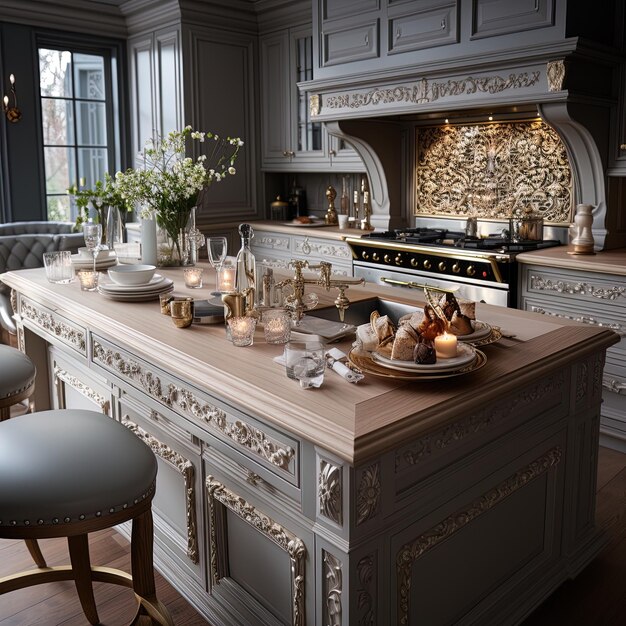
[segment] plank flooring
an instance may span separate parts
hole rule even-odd
[[[601,447],[599,457],[597,503],[597,522],[607,533],[610,542],[600,555],[574,580],[566,582],[553,593],[521,626],[555,626],[575,624],[601,626],[622,626],[626,620],[626,455]],[[10,593],[0,597],[0,626],[85,626],[86,622],[72,582],[52,583]],[[104,626],[128,624],[134,613],[135,601],[131,590],[116,586],[94,583],[94,590],[100,618]],[[90,547],[93,563],[130,570],[129,542],[114,530],[109,529],[90,535]],[[207,622],[157,573],[156,580],[158,597],[169,608],[176,626],[207,626]],[[23,541],[0,540],[0,577],[32,567],[33,563]],[[66,541],[62,538],[40,542],[50,565],[67,564]]]

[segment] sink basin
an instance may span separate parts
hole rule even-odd
[[[408,313],[412,313],[418,310],[417,306],[392,301],[376,297],[368,299],[351,303],[345,314],[344,323],[356,326],[369,322],[371,313],[375,310],[379,312],[381,316],[388,315],[395,325],[399,318]],[[306,313],[307,316],[319,318],[339,322],[339,312],[335,306],[330,306],[311,310]]]

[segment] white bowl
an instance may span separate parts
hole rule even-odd
[[[148,283],[154,275],[156,268],[154,265],[119,265],[108,269],[108,274],[112,281],[121,285],[140,285]]]

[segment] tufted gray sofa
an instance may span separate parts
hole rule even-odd
[[[16,331],[10,303],[10,291],[1,281],[3,272],[13,270],[43,267],[43,254],[48,251],[65,250],[76,252],[78,248],[84,245],[84,239],[82,233],[73,233],[74,224],[70,222],[46,222],[16,222],[0,224],[0,327],[3,343],[14,343],[13,337]]]

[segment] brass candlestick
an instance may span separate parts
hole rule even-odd
[[[325,223],[331,225],[335,225],[338,223],[337,214],[334,203],[337,195],[336,191],[333,187],[329,185],[326,191],[326,196],[328,200],[328,207],[327,212],[325,216]]]

